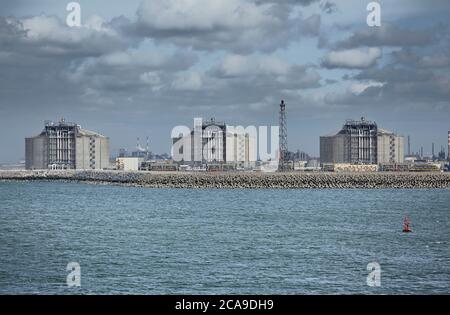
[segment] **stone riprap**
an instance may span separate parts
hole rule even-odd
[[[50,180],[71,181],[101,184],[114,184],[155,188],[247,188],[251,189],[268,188],[315,189],[337,189],[360,188],[369,189],[386,188],[409,189],[450,188],[450,173],[328,173],[268,173],[246,172],[224,173],[188,172],[135,172],[113,171],[46,171],[0,171],[0,180]]]

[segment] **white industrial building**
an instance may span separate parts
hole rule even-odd
[[[360,121],[352,120],[347,120],[343,126],[342,129],[335,133],[320,137],[320,157],[321,163],[340,163],[363,164],[377,164],[377,132],[378,128],[376,123],[371,121],[365,120],[363,116]]]
[[[231,132],[227,131],[226,138],[226,162],[229,164],[235,164],[237,168],[244,168],[246,169],[255,167],[257,158],[257,148],[256,137],[248,133]]]
[[[250,168],[254,167],[257,159],[257,150],[256,143],[257,135],[250,133],[243,128],[231,128],[222,122],[217,122],[213,119],[206,121],[199,119],[194,119],[194,130],[187,134],[173,138],[173,155],[183,155],[182,163],[194,166],[200,166],[206,164],[224,164],[233,165],[237,168]]]
[[[117,170],[130,171],[136,171],[140,170],[141,163],[144,162],[144,158],[132,157],[119,157],[117,158],[116,159],[116,168]]]
[[[78,169],[82,170],[93,169],[106,169],[110,167],[109,156],[109,138],[95,132],[83,129],[77,124],[67,122],[62,118],[59,123],[46,122],[44,129],[39,135],[25,139],[26,169]]]
[[[377,160],[378,164],[387,163],[404,163],[404,137],[383,129],[378,129],[377,144]]]
[[[392,132],[379,128],[375,122],[368,121],[363,118],[358,121],[348,119],[340,131],[324,136],[320,137],[320,157],[321,163],[336,163],[367,164],[404,163],[404,137]]]

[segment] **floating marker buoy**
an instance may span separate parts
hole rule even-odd
[[[412,231],[409,225],[410,225],[410,222],[407,216],[406,215],[403,223],[403,232],[406,233],[412,232]]]

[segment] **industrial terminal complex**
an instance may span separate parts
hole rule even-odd
[[[320,137],[320,159],[322,163],[340,163],[363,164],[400,163],[404,163],[404,142],[403,137],[379,128],[375,122],[367,121],[362,117],[360,121],[348,120],[340,131],[332,134]]]
[[[341,130],[332,134],[320,137],[320,160],[324,168],[329,170],[346,169],[353,171],[360,170],[376,170],[378,166],[392,166],[400,168],[404,165],[404,137],[383,129],[379,128],[375,122],[368,121],[363,116],[360,121],[350,120],[346,121]]]
[[[109,139],[98,133],[83,129],[78,124],[66,122],[63,118],[58,123],[46,122],[44,129],[39,135],[25,139],[25,163],[26,169],[77,169],[88,170],[86,169],[99,170],[109,168],[110,163],[109,144]]]
[[[111,159],[109,138],[98,133],[81,128],[79,124],[66,122],[63,118],[58,123],[46,122],[43,130],[38,136],[25,138],[25,168],[29,170],[107,170],[142,171],[264,171],[267,161],[260,161],[257,152],[257,139],[252,130],[242,128],[238,133],[235,128],[213,118],[209,120],[194,119],[194,130],[171,136],[172,155],[153,155],[149,150],[149,138],[145,149],[140,146],[139,139],[135,150],[129,155],[125,149],[119,149],[119,154]],[[320,157],[314,158],[299,150],[295,153],[288,151],[287,142],[286,104],[281,100],[279,114],[279,145],[277,159],[277,170],[281,172],[290,171],[363,172],[389,171],[412,172],[446,171],[449,167],[449,158],[445,156],[444,148],[436,157],[433,151],[431,156],[424,156],[422,148],[420,153],[412,154],[410,150],[410,137],[408,137],[408,148],[406,156],[404,151],[405,143],[403,136],[379,127],[376,122],[367,120],[363,117],[359,120],[346,120],[340,130],[320,137]],[[450,131],[448,137],[448,153],[450,153]]]

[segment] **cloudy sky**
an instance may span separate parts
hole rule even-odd
[[[277,125],[280,99],[286,100],[288,116],[288,143],[290,151],[300,149],[314,155],[319,153],[319,136],[339,129],[345,119],[365,117],[376,121],[380,127],[411,136],[413,150],[418,151],[422,145],[426,153],[431,151],[431,142],[435,142],[436,151],[445,146],[450,123],[450,2],[446,0],[381,0],[381,27],[369,27],[366,22],[368,0],[79,0],[81,7],[81,27],[69,27],[66,23],[68,1],[54,0],[0,0],[0,162],[14,162],[24,158],[24,138],[39,133],[45,120],[57,120],[62,117],[110,137],[112,153],[123,147],[133,150],[137,137],[144,139],[149,135],[153,152],[170,152],[170,130],[177,125],[192,126],[194,117],[215,118],[231,125]]]

